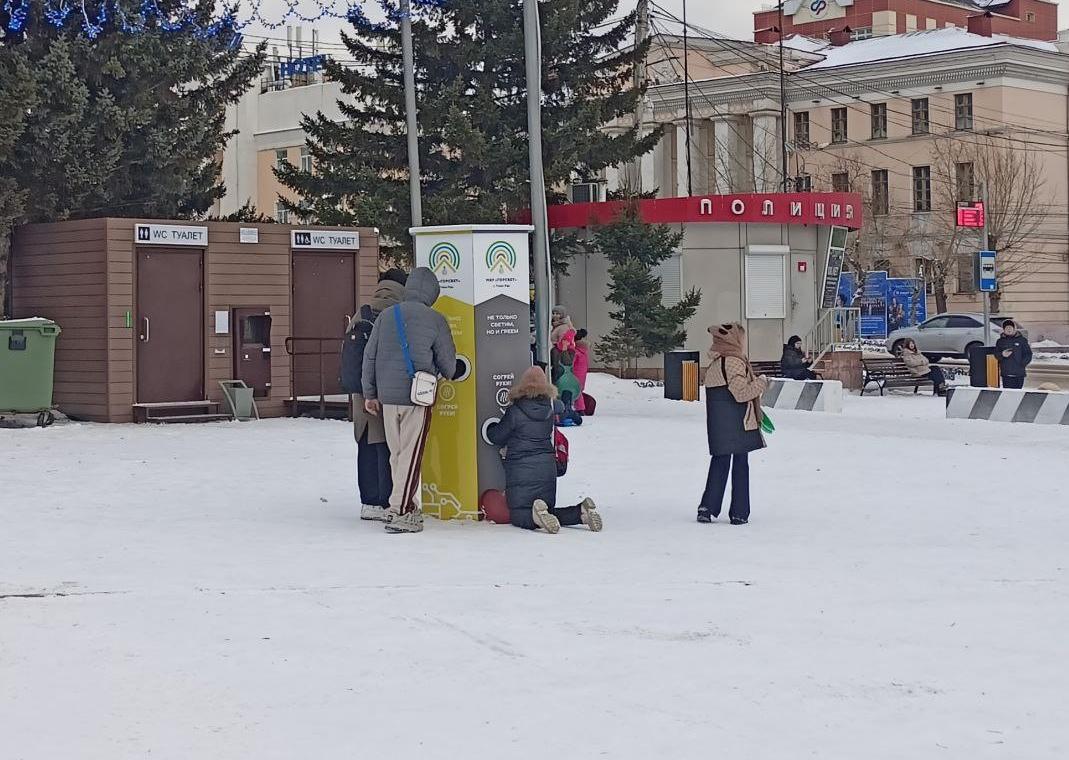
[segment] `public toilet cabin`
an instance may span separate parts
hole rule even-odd
[[[341,341],[349,319],[374,291],[378,270],[378,230],[300,227],[276,224],[203,223],[109,218],[23,226],[14,233],[11,266],[11,304],[13,317],[43,316],[55,320],[63,329],[56,348],[54,406],[75,419],[121,423],[157,417],[204,419],[223,411],[221,381],[242,380],[253,389],[261,416],[281,416],[289,410],[293,399],[341,393],[337,382]]]
[[[848,193],[771,193],[669,198],[638,201],[638,213],[647,222],[663,224],[684,235],[677,253],[659,267],[665,303],[674,303],[693,287],[702,290],[701,306],[685,326],[687,337],[684,351],[699,352],[703,362],[710,342],[709,325],[738,321],[747,327],[751,359],[762,361],[779,360],[785,340],[791,335],[807,336],[817,323],[823,304],[832,227],[859,230],[862,220],[861,196]],[[569,309],[576,327],[586,327],[595,343],[614,329],[606,298],[609,288],[609,262],[599,254],[583,254],[570,263],[568,276],[561,278],[556,300]],[[556,205],[549,209],[549,226],[554,229],[585,230],[614,220],[625,206],[619,202]],[[639,362],[648,375],[661,366],[661,356]],[[838,281],[838,270],[831,271],[833,284]]]

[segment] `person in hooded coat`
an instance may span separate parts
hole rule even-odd
[[[343,388],[352,394],[354,433],[358,448],[357,460],[358,486],[361,502],[361,519],[384,521],[392,486],[389,450],[386,443],[385,430],[382,418],[368,413],[364,405],[362,367],[366,345],[380,313],[403,299],[407,274],[398,268],[382,273],[372,299],[361,307],[348,326],[345,336],[346,341],[342,356],[342,374]]]
[[[417,406],[411,399],[412,379],[402,346],[400,326],[403,326],[414,372],[427,372],[451,380],[461,372],[451,331],[445,317],[431,308],[439,297],[440,287],[437,278],[429,268],[419,267],[409,275],[403,301],[384,310],[377,319],[365,350],[362,373],[365,408],[369,414],[382,417],[389,451],[393,483],[385,527],[388,533],[415,533],[423,530],[420,471],[434,406]]]
[[[741,324],[732,323],[709,327],[714,339],[708,357],[710,364],[705,380],[707,407],[707,432],[711,461],[705,490],[698,509],[697,520],[701,523],[709,523],[720,515],[730,473],[732,486],[729,514],[731,525],[747,524],[750,514],[750,499],[748,454],[765,446],[760,427],[762,412],[760,405],[762,396],[768,387],[767,378],[755,376],[746,352],[746,333]]]
[[[510,391],[511,403],[501,421],[488,427],[487,434],[493,445],[505,448],[506,497],[509,508],[511,525],[526,529],[540,529],[556,534],[562,526],[583,525],[596,532],[602,530],[603,522],[592,499],[585,499],[577,506],[556,508],[557,467],[553,442],[554,418],[560,410],[555,388],[541,368],[531,366]]]
[[[784,348],[780,363],[783,377],[796,380],[814,380],[819,378],[810,368],[810,363],[801,347],[802,340],[800,336],[791,336]]]
[[[914,340],[910,338],[904,342],[899,357],[912,376],[921,379],[930,379],[937,395],[944,397],[947,393],[947,383],[942,369],[937,366],[932,366],[928,358],[920,352]]]
[[[1027,339],[1018,329],[1016,323],[1011,320],[1006,320],[1002,325],[1003,332],[996,342],[995,349],[995,354],[999,364],[1003,387],[1011,389],[1022,389],[1027,375],[1027,368],[1033,359],[1033,352]]]

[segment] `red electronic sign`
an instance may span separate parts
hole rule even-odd
[[[975,202],[975,203],[959,205],[957,208],[957,218],[956,223],[958,227],[973,228],[983,228],[985,224],[985,209],[982,202]]]

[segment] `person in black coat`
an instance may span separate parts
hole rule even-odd
[[[381,417],[368,414],[364,408],[362,366],[365,348],[379,314],[388,307],[398,303],[403,299],[406,275],[402,270],[392,269],[381,275],[372,300],[362,306],[347,328],[341,356],[341,388],[353,397],[354,436],[357,442],[357,465],[358,485],[361,501],[361,520],[385,521],[392,485],[390,454],[386,442],[384,425]]]
[[[1033,353],[1027,338],[1019,332],[1015,323],[1011,320],[1006,320],[1002,326],[1003,333],[996,342],[995,349],[995,354],[999,363],[1000,372],[1003,387],[1011,389],[1023,389],[1028,367],[1033,358]]]
[[[802,339],[798,336],[791,336],[784,348],[780,363],[783,377],[796,380],[815,380],[819,377],[810,370],[811,365],[801,347]]]
[[[494,445],[505,448],[506,497],[509,508],[511,525],[532,530],[541,528],[549,533],[558,533],[561,526],[584,525],[594,532],[602,530],[603,522],[592,499],[585,499],[577,506],[556,508],[556,490],[557,468],[553,443],[554,417],[562,410],[556,399],[556,390],[542,369],[531,366],[510,392],[511,403],[502,420],[488,428],[487,436]]]

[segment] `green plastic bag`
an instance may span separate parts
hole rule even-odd
[[[763,433],[767,434],[771,434],[775,432],[775,427],[770,417],[762,410],[762,418],[760,423],[760,427]]]

